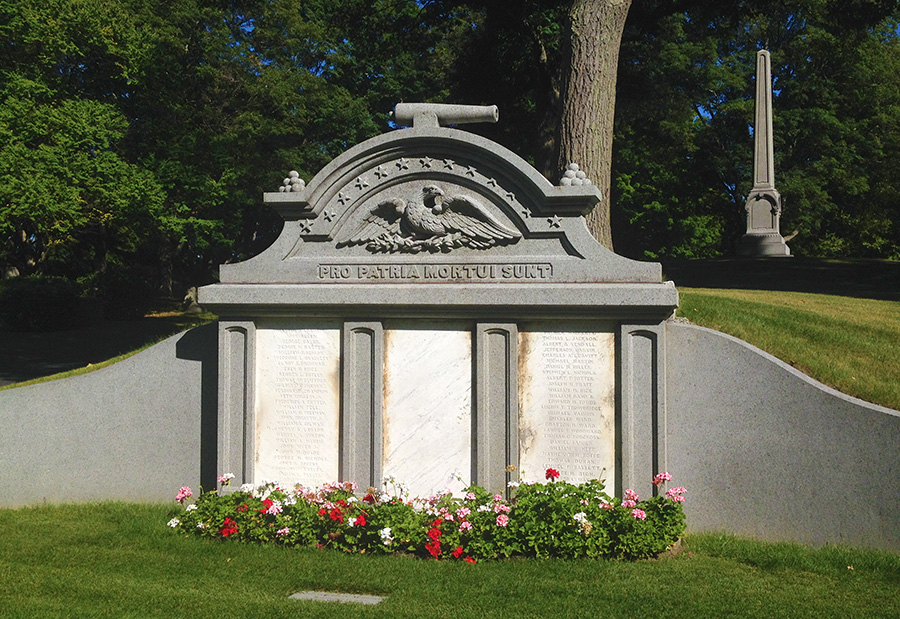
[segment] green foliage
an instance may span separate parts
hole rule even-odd
[[[388,128],[388,112],[395,101],[443,97],[460,26],[453,13],[437,4],[400,0],[349,3],[260,1],[226,4],[197,0],[175,3],[148,3],[137,0],[55,0],[43,3],[27,0],[19,2],[0,1],[0,33],[8,43],[0,51],[0,254],[0,264],[14,264],[20,272],[58,274],[92,283],[95,293],[104,294],[107,269],[152,264],[156,293],[179,295],[177,288],[210,282],[217,264],[246,258],[268,245],[280,229],[280,220],[260,204],[260,192],[273,189],[288,169],[298,169],[306,180],[341,151]]]
[[[658,2],[633,4],[621,49],[613,178],[614,230],[617,249],[631,256],[701,258],[730,254],[745,225],[743,202],[752,185],[752,125],[756,50],[764,48],[771,50],[774,92],[776,183],[784,198],[782,233],[799,232],[791,245],[796,255],[899,257],[897,196],[892,180],[900,174],[896,125],[900,108],[900,38],[897,33],[896,2],[840,2],[833,0],[798,0],[794,2],[743,2],[733,3],[679,2],[674,6]]]
[[[396,0],[210,2],[149,3],[138,0],[0,0],[0,181],[0,263],[21,271],[99,282],[108,267],[152,264],[156,292],[177,297],[185,287],[212,282],[217,264],[245,259],[272,243],[282,222],[259,202],[259,193],[274,189],[287,170],[296,169],[308,181],[326,162],[356,143],[391,128],[387,113],[397,101],[425,100],[499,104],[502,123],[471,128],[513,149],[554,179],[560,172],[553,169],[567,3],[560,0],[510,3]],[[634,257],[710,257],[729,253],[743,230],[743,200],[751,184],[754,52],[761,46],[771,49],[775,81],[776,179],[785,200],[783,232],[800,231],[792,243],[795,254],[900,258],[897,178],[900,173],[900,47],[895,0],[731,2],[633,2],[620,53],[612,209],[616,249]]]
[[[79,291],[77,286],[64,278],[56,277],[27,276],[0,281],[0,322],[10,329],[20,331],[55,331],[69,329],[78,326],[79,309]]]
[[[169,522],[170,527],[207,538],[323,548],[366,554],[409,553],[437,559],[481,560],[515,557],[609,558],[636,559],[658,556],[679,540],[685,528],[681,488],[639,503],[631,491],[624,501],[606,496],[602,482],[597,480],[577,485],[552,480],[545,484],[521,484],[511,502],[476,486],[465,489],[460,498],[444,493],[425,499],[407,497],[401,486],[397,495],[370,489],[359,499],[350,482],[330,484],[315,492],[299,487],[290,491],[270,482],[256,488],[247,485],[236,492],[211,491],[203,494],[179,516]],[[192,496],[189,488],[182,488],[176,498],[181,502]],[[219,479],[226,487],[231,475]]]

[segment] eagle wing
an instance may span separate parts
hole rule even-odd
[[[365,244],[377,239],[385,237],[394,237],[400,233],[400,224],[401,214],[406,205],[399,197],[382,202],[375,206],[352,234],[337,243],[337,247],[350,246]]]
[[[447,232],[458,232],[472,241],[474,246],[482,247],[515,242],[522,237],[519,232],[504,225],[494,217],[478,203],[464,195],[453,195],[443,200],[444,212],[439,214]]]

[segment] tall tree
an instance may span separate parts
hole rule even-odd
[[[612,149],[619,48],[631,0],[573,0],[568,12],[568,24],[563,69],[565,76],[561,100],[558,146],[558,170],[564,170],[567,163],[576,162],[591,180],[597,183],[603,193],[603,200],[587,217],[588,226],[595,238],[611,250],[613,245],[610,217],[610,186],[612,159]]]

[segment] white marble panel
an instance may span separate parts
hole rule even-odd
[[[472,393],[472,334],[461,325],[424,325],[420,328],[389,328],[385,329],[385,371],[383,421],[383,472],[408,486],[412,495],[427,496],[448,488],[456,494],[470,483],[471,473]],[[454,473],[462,475],[462,482],[454,477]]]
[[[543,481],[547,467],[557,469],[564,480],[577,483],[601,477],[606,480],[607,491],[612,493],[615,476],[615,336],[611,325],[573,323],[560,327],[548,322],[525,325],[519,334],[519,379],[520,401],[519,434],[519,465],[524,479]]]
[[[337,323],[300,324],[277,321],[259,322],[256,334],[257,367],[256,398],[256,422],[254,484],[264,479],[278,481],[286,484],[301,483],[308,487],[338,480],[339,464],[340,374],[340,329]]]

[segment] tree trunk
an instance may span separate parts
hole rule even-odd
[[[559,174],[570,163],[577,163],[591,181],[602,189],[603,200],[587,217],[588,226],[595,238],[605,246],[612,249],[612,237],[610,221],[610,193],[613,128],[619,48],[626,19],[632,0],[574,0],[569,11],[569,30],[564,68],[565,74],[562,96],[562,111],[559,129]]]

